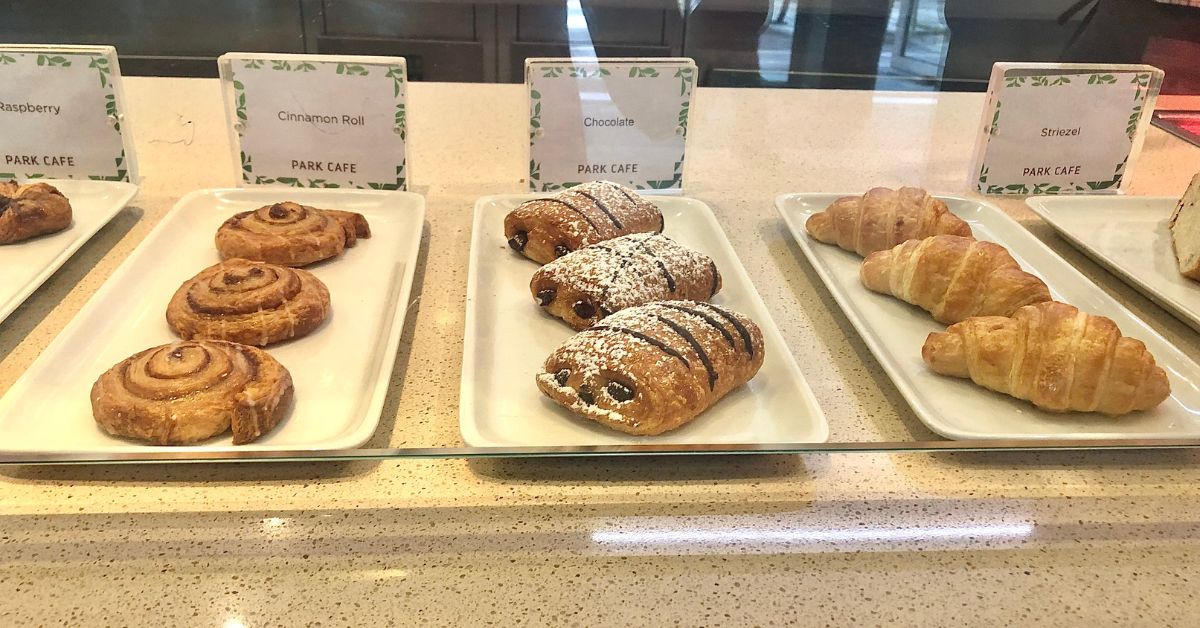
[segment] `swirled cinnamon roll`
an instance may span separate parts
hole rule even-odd
[[[185,339],[215,339],[260,346],[306,335],[320,325],[330,311],[330,297],[326,286],[312,274],[304,270],[240,259],[231,259],[205,269],[182,285],[173,296],[167,308],[166,317],[170,328]]]
[[[222,341],[182,341],[148,349],[123,360],[101,375],[92,388],[91,397],[94,419],[103,430],[112,435],[142,440],[161,445],[180,445],[198,442],[232,430],[234,444],[245,444],[254,441],[277,425],[288,409],[293,395],[292,381],[287,369],[261,349]]]
[[[72,209],[68,200],[57,188],[45,183],[37,183],[20,185],[13,181],[0,182],[0,244],[9,244],[32,238],[36,236],[59,231],[67,228],[72,223]]]
[[[349,234],[350,246],[359,237],[369,237],[369,226],[365,236],[358,235],[366,225],[366,220],[356,213],[357,219],[332,216],[324,210],[291,202],[281,202],[252,211],[240,212],[226,220],[217,231],[215,242],[222,259],[240,258],[293,267],[303,266],[341,254],[347,244]]]

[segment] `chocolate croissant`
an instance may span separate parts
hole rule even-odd
[[[968,224],[950,212],[945,203],[919,188],[906,187],[896,190],[881,187],[871,189],[860,197],[844,197],[837,200],[824,211],[811,215],[806,224],[806,229],[813,238],[865,256],[876,251],[886,250],[911,239],[920,239],[936,235],[956,235],[970,237],[972,233]]]
[[[552,197],[532,200],[522,204],[508,214],[504,222],[505,235],[511,248],[542,265],[588,245],[630,234],[651,232],[661,233],[664,227],[663,216],[657,207],[631,190],[612,182],[590,182],[571,188]]]
[[[1021,308],[1011,317],[974,317],[951,326],[944,332],[930,334],[922,349],[922,357],[932,370],[941,374],[970,379],[983,387],[1029,401],[1039,408],[1055,412],[1098,412],[1115,416],[1156,407],[1170,395],[1170,386],[1165,371],[1159,366],[1141,341],[1122,336],[1114,321],[1104,317],[1089,315],[1070,305],[1057,302],[1046,302]]]
[[[233,444],[244,444],[255,440],[276,426],[286,413],[293,395],[292,380],[287,370],[267,353],[254,347],[221,341],[183,341],[144,350],[118,363],[99,377],[92,387],[91,397],[94,419],[103,430],[112,435],[142,440],[161,445],[181,445],[202,441],[233,429]]]
[[[304,270],[239,259],[232,259],[209,267],[182,284],[169,303],[166,314],[167,321],[172,330],[185,339],[212,339],[262,346],[308,334],[321,324],[330,311],[330,297],[327,287],[312,274]]]
[[[612,314],[627,308],[661,300],[708,300],[721,289],[721,276],[711,258],[677,243],[660,234],[633,234],[586,247],[542,266],[533,276],[530,285],[532,296],[545,311],[562,319],[576,330],[584,329]]]
[[[217,231],[215,242],[221,259],[240,258],[291,267],[303,266],[340,255],[347,246],[352,246],[358,237],[369,237],[370,231],[363,216],[349,212],[332,214],[325,210],[290,202],[280,202],[251,211],[240,212],[226,220]]]
[[[1003,246],[959,236],[941,235],[918,240],[910,240],[890,250],[878,251],[867,256],[860,268],[860,277],[865,287],[871,290],[891,295],[929,311],[937,321],[947,324],[955,323],[973,316],[1010,316],[1023,306],[1052,300],[1048,288],[1038,277],[1023,271]]]
[[[68,200],[57,188],[45,183],[37,183],[20,185],[13,181],[0,182],[0,244],[9,244],[65,229],[72,223],[72,209]]]
[[[551,399],[575,413],[622,432],[638,435],[654,435],[678,428],[692,420],[732,390],[754,378],[764,360],[763,338],[758,326],[747,317],[712,304],[687,301],[665,301],[625,309],[567,340],[549,356],[536,380],[539,389]]]

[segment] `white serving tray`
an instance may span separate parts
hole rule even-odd
[[[762,368],[750,383],[732,392],[692,422],[676,430],[654,437],[626,435],[575,415],[540,394],[534,379],[548,355],[575,332],[560,320],[542,313],[529,294],[529,282],[538,265],[508,249],[503,232],[503,217],[522,202],[537,195],[505,195],[480,198],[475,207],[466,307],[466,325],[460,399],[460,431],[469,446],[576,446],[624,444],[743,444],[824,442],[828,437],[828,424],[791,353],[709,207],[693,199],[656,196],[651,200],[663,210],[668,237],[711,256],[722,274],[723,288],[712,301],[752,317],[763,331],[766,355]]]
[[[1026,199],[1027,205],[1072,244],[1130,285],[1195,329],[1200,331],[1200,282],[1189,279],[1179,273],[1167,221],[1179,201],[1176,197],[1110,196],[1040,196]]]
[[[1032,404],[979,387],[969,380],[938,375],[927,368],[921,357],[921,347],[929,333],[946,329],[922,310],[890,296],[871,292],[862,286],[858,275],[861,259],[857,255],[811,239],[803,227],[808,217],[846,194],[791,194],[778,197],[775,203],[800,247],[858,332],[919,418],[932,430],[950,439],[1129,439],[1200,437],[1200,390],[1194,382],[1200,381],[1200,370],[1195,363],[1057,255],[1023,227],[988,202],[939,195],[954,213],[968,222],[977,238],[1003,244],[1023,268],[1045,280],[1054,298],[1115,321],[1125,335],[1142,340],[1168,374],[1173,394],[1156,409],[1115,419],[1094,413],[1057,414],[1038,410]]]
[[[404,192],[275,188],[202,190],[184,196],[0,400],[0,452],[129,453],[160,450],[185,451],[325,450],[358,447],[371,437],[378,424],[404,322],[424,221],[424,199],[418,195]],[[331,294],[332,314],[317,330],[305,337],[266,348],[292,373],[296,401],[288,417],[258,442],[234,447],[228,434],[195,446],[162,448],[114,438],[101,431],[92,420],[89,391],[96,378],[114,364],[140,350],[177,340],[165,322],[165,308],[174,291],[196,272],[220,260],[212,239],[219,225],[232,214],[283,200],[359,212],[367,217],[373,234],[339,257],[307,268],[326,284]]]
[[[133,183],[83,180],[39,180],[21,182],[44,182],[54,186],[67,197],[72,206],[73,222],[66,230],[17,243],[0,246],[0,323],[18,307],[80,248],[105,225],[136,195],[138,188]]]

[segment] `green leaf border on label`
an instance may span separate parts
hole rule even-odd
[[[311,73],[331,68],[336,75],[365,77],[371,75],[367,67],[375,65],[367,63],[362,64],[339,61],[268,59],[239,59],[242,70],[258,70],[267,68],[273,71]],[[283,184],[295,187],[322,188],[340,188],[344,185],[322,179],[302,178],[286,176],[265,176],[254,172],[252,156],[243,149],[239,151],[240,155],[242,181],[247,184]],[[407,74],[402,64],[378,65],[386,70],[385,76],[393,79],[395,106],[393,129],[402,141],[407,141],[407,116],[404,89]],[[239,140],[243,136],[245,124],[249,123],[244,83],[238,79],[234,63],[229,63],[229,80],[233,88],[235,117],[239,124],[235,127]],[[391,190],[404,190],[407,184],[406,171],[408,151],[405,146],[404,161],[395,166],[395,181],[351,183],[345,186],[360,189]]]
[[[988,182],[988,166],[983,164],[977,178],[977,191],[987,194],[1029,195],[1100,191],[1120,187],[1128,160],[1128,156],[1115,166],[1111,179],[1078,183],[1054,184],[1047,182],[1030,185],[1025,183],[997,184]],[[1119,82],[1113,73],[1080,73],[1067,75],[1020,75],[1003,77],[1005,88],[1019,88],[1025,86],[1050,88],[1071,83],[1070,77],[1088,76],[1088,85],[1110,85]],[[1130,83],[1135,85],[1134,102],[1143,101],[1132,109],[1126,128],[1126,134],[1132,143],[1143,115],[1144,99],[1149,93],[1152,74],[1147,72],[1133,73]],[[985,131],[990,138],[996,134],[1000,121],[1001,102],[997,100],[991,124]]]
[[[689,119],[691,107],[691,97],[695,84],[695,68],[691,66],[677,67],[673,77],[680,80],[680,99],[677,123],[685,142],[685,148],[674,164],[673,178],[666,180],[650,180],[632,183],[635,189],[675,189],[681,186]],[[584,65],[564,63],[555,65],[541,64],[530,68],[530,73],[539,73],[541,78],[594,78],[611,75],[610,66],[625,65],[627,61],[608,63],[601,62]],[[580,184],[582,182],[541,182],[540,163],[531,159],[529,165],[528,190],[535,192],[561,191]],[[537,130],[541,128],[542,94],[531,87],[529,91],[529,133],[531,154],[538,139]],[[634,64],[629,69],[628,78],[657,78],[661,76],[660,69],[671,65],[667,64],[641,66]]]
[[[107,54],[100,52],[70,51],[44,52],[15,50],[6,50],[0,53],[0,65],[13,65],[32,58],[36,66],[47,68],[63,68],[72,67],[74,61],[67,57],[79,57],[78,62],[87,61],[87,67],[97,70],[101,87],[104,91],[105,114],[114,120],[110,127],[122,140],[122,149],[113,159],[115,166],[113,174],[99,175],[79,175],[90,180],[113,181],[130,181],[121,122],[122,114],[117,104],[115,85],[111,79],[112,68]],[[25,179],[50,178],[50,173],[34,173],[22,174]],[[17,173],[0,173],[0,178],[17,179]],[[76,178],[69,174],[67,178]]]

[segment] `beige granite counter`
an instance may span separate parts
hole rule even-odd
[[[1057,615],[1064,625],[1173,625],[1199,614],[1193,584],[1200,576],[1200,454],[1187,451],[1069,453],[853,454],[632,459],[426,460],[327,463],[0,468],[0,625],[362,625],[380,623],[683,624],[998,625]],[[702,89],[698,95],[685,175],[689,194],[713,206],[830,419],[833,441],[933,439],[912,414],[811,270],[776,215],[771,200],[783,191],[853,191],[871,184],[915,183],[945,193],[963,193],[981,95]],[[411,85],[412,184],[427,200],[427,223],[412,304],[376,446],[458,446],[457,409],[467,252],[473,201],[482,194],[522,191],[524,121],[521,86],[418,84]],[[0,326],[0,394],[7,388],[180,196],[195,188],[231,185],[234,178],[215,80],[132,79],[126,85],[144,181],[135,202]],[[998,204],[1192,356],[1200,359],[1195,334],[1072,249],[1014,199]],[[1200,150],[1152,128],[1132,193],[1177,195],[1200,165]]]

